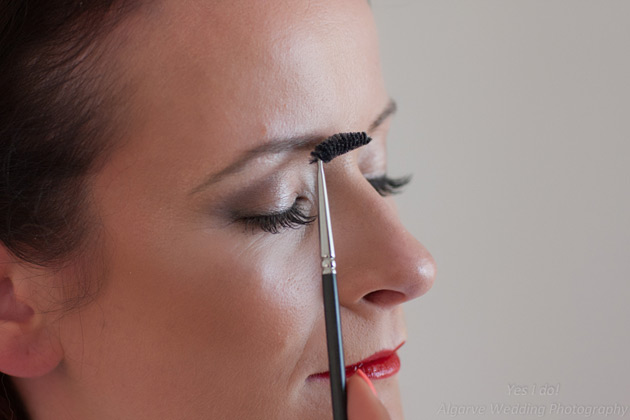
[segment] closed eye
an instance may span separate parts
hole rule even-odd
[[[316,216],[310,216],[306,214],[298,197],[291,207],[285,210],[265,214],[241,217],[238,221],[246,226],[251,231],[261,230],[265,232],[275,234],[280,233],[286,229],[296,229],[309,224],[316,220]]]
[[[407,176],[396,178],[391,178],[385,174],[381,176],[367,179],[368,181],[378,193],[382,196],[388,196],[402,192],[403,187],[407,185],[411,180],[411,176]]]
[[[289,209],[264,214],[240,217],[237,221],[244,225],[247,229],[252,231],[261,230],[268,233],[277,234],[287,229],[296,229],[310,224],[315,221],[318,217],[308,215],[305,211],[301,202],[302,200],[298,198]],[[381,176],[367,179],[372,186],[381,196],[385,197],[402,192],[403,187],[407,185],[410,181],[412,177],[408,176],[397,178],[391,178],[385,174]]]

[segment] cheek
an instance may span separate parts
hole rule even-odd
[[[168,241],[158,241],[146,232],[129,229],[109,233],[108,275],[96,300],[75,316],[65,317],[66,359],[80,361],[77,365],[68,364],[69,373],[112,396],[112,401],[101,399],[92,402],[96,405],[119,404],[127,400],[135,405],[150,400],[149,412],[164,402],[164,413],[177,404],[173,399],[184,398],[181,404],[210,413],[217,418],[226,417],[225,410],[251,417],[251,411],[298,409],[302,404],[298,395],[309,372],[303,362],[308,344],[321,321],[319,265],[316,242],[287,239],[291,234],[256,243],[245,235],[203,232],[181,229]],[[252,396],[244,402],[242,395]],[[195,395],[204,397],[189,401]],[[291,388],[293,397],[286,398]]]
[[[240,394],[248,388],[262,399],[265,391],[277,395],[286,395],[286,389],[300,385],[310,372],[300,372],[305,349],[321,320],[319,261],[317,243],[310,240],[297,241],[292,233],[256,241],[246,235],[196,231],[184,235],[186,229],[182,229],[168,241],[144,240],[152,236],[145,234],[126,234],[115,237],[110,262],[110,273],[98,302],[102,318],[106,323],[104,334],[95,338],[95,359],[104,367],[118,366],[122,376],[142,371],[145,378],[170,377],[169,387],[203,389],[205,394],[221,399]],[[158,395],[166,390],[157,389],[151,391]],[[277,392],[280,386],[285,392]]]
[[[281,371],[287,365],[295,366],[317,320],[318,311],[317,300],[319,283],[316,275],[317,259],[304,259],[305,249],[289,241],[293,246],[283,245],[279,235],[272,243],[252,243],[246,238],[226,238],[213,246],[210,253],[196,253],[190,257],[196,261],[188,272],[194,286],[187,288],[190,301],[201,307],[211,327],[211,335],[216,338],[219,351],[224,352],[225,360],[233,360],[247,364],[254,372],[270,370]],[[238,357],[234,353],[234,349],[238,349]],[[204,297],[199,297],[202,290]]]

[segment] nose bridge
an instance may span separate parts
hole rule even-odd
[[[431,255],[401,224],[392,201],[383,198],[362,178],[357,184],[353,182],[351,187],[347,184],[331,190],[331,215],[336,248],[339,279],[339,296],[341,304],[346,306],[366,301],[382,306],[395,305],[420,296],[428,291],[434,282],[436,267]]]

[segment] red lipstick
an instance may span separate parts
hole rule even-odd
[[[400,360],[396,352],[404,343],[403,341],[399,346],[392,350],[385,350],[378,352],[363,360],[355,364],[345,367],[346,378],[348,378],[353,375],[356,371],[360,369],[371,379],[382,379],[390,377],[396,374],[400,369]],[[328,379],[330,375],[328,371],[312,375],[311,378],[324,379]]]

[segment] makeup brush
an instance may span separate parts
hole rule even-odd
[[[319,228],[322,265],[322,273],[323,295],[329,365],[333,414],[333,420],[347,420],[347,406],[345,368],[336,275],[336,267],[334,245],[330,220],[330,214],[323,163],[329,162],[335,157],[341,155],[370,142],[371,138],[365,133],[340,133],[330,137],[318,145],[311,154],[312,158],[311,163],[317,162],[318,168],[317,184],[318,188]]]
[[[310,163],[314,163],[320,160],[326,163],[330,162],[333,158],[346,153],[359,147],[368,144],[372,139],[364,132],[351,132],[349,133],[340,133],[329,137],[324,141],[316,146],[315,148],[311,153],[311,158]]]

